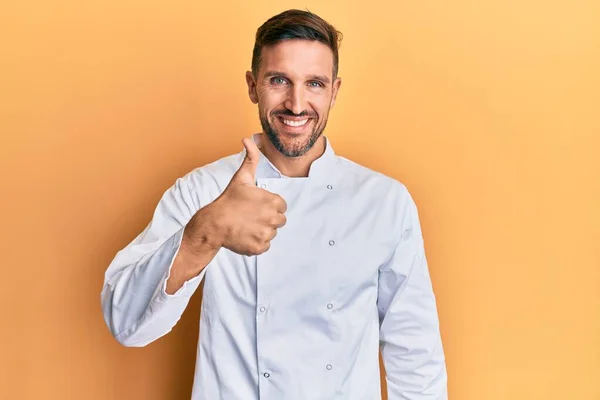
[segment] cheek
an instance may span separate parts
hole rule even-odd
[[[314,110],[318,115],[320,120],[321,119],[327,116],[328,113],[330,108],[331,103],[329,98],[322,98],[324,99],[319,99],[318,102],[313,103]]]
[[[274,109],[281,108],[285,100],[285,96],[280,93],[267,90],[258,93],[258,97],[259,105],[262,109],[268,112]]]

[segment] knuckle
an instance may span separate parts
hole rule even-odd
[[[271,228],[264,228],[261,232],[261,238],[263,241],[267,241],[270,239],[271,233]]]
[[[284,199],[279,195],[275,195],[273,198],[273,204],[276,209],[281,210],[285,210],[287,207],[287,205]]]
[[[261,248],[260,244],[256,243],[251,246],[250,251],[252,254],[250,255],[257,255],[261,254]]]
[[[274,227],[279,226],[281,219],[276,215],[272,217],[271,218],[269,224],[270,226]]]

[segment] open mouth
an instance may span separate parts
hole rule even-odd
[[[277,116],[278,120],[284,125],[287,130],[294,131],[300,131],[304,129],[309,123],[311,119],[310,117],[298,118],[292,118],[292,119],[281,116]]]
[[[279,117],[280,121],[286,125],[292,127],[299,127],[303,126],[308,122],[309,118],[301,119],[297,120],[293,120],[282,118],[284,117]]]

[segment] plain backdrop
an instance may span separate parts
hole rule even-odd
[[[0,294],[0,399],[185,400],[191,394],[201,295],[197,292],[180,322],[169,335],[144,348],[123,348],[110,336],[101,316],[100,295],[105,270],[115,254],[146,226],[161,195],[179,177],[197,167],[242,150],[240,139],[260,130],[256,108],[247,97],[244,74],[249,67],[255,31],[267,18],[288,8],[309,8],[334,24],[345,36],[340,52],[341,90],[326,132],[338,154],[400,180],[409,188],[419,208],[447,358],[451,400],[600,400],[600,1],[585,1],[349,1],[251,1],[28,0],[3,4],[0,13],[0,260],[2,283]]]

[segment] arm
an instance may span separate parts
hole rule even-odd
[[[144,346],[169,332],[179,319],[213,259],[222,247],[241,255],[257,255],[267,250],[276,230],[284,225],[287,205],[282,197],[256,187],[256,171],[260,158],[260,151],[251,139],[245,137],[242,141],[246,150],[246,155],[237,171],[219,197],[207,205],[199,204],[198,196],[193,196],[192,192],[217,183],[214,177],[200,169],[181,178],[164,194],[157,207],[151,222],[141,234],[115,256],[106,273],[101,298],[105,322],[116,339],[125,346]]]
[[[403,188],[399,215],[400,238],[394,252],[388,261],[379,270],[378,306],[380,323],[380,343],[385,368],[389,400],[400,400],[447,399],[447,375],[435,300],[425,255],[421,230],[416,207],[409,193]]]
[[[186,282],[201,274],[205,268],[216,255],[221,248],[220,241],[216,240],[220,236],[220,232],[217,226],[212,222],[214,213],[211,212],[211,204],[199,210],[185,227],[180,248],[172,265],[169,277],[167,280],[165,290],[168,295],[173,295],[183,287]]]
[[[177,180],[175,184],[165,192],[156,208],[152,220],[145,230],[123,249],[117,253],[106,271],[101,297],[102,307],[105,321],[111,332],[120,343],[126,346],[144,346],[169,332],[178,321],[205,273],[206,266],[218,251],[215,247],[194,247],[184,233],[189,221],[200,208],[197,198],[191,195],[188,179],[199,179],[195,177],[186,176]]]

